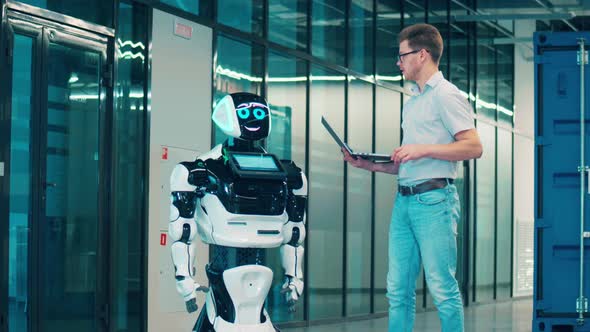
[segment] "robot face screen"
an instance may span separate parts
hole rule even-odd
[[[245,102],[236,106],[236,112],[240,127],[242,139],[257,140],[267,137],[269,132],[269,110],[267,105],[256,102]]]

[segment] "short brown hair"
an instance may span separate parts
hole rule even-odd
[[[437,28],[429,24],[415,24],[405,28],[398,34],[398,44],[406,40],[411,49],[424,49],[429,52],[434,62],[438,64],[443,52],[443,42],[442,37]]]

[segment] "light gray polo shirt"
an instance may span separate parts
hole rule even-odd
[[[413,89],[414,95],[403,106],[402,120],[403,138],[402,145],[413,144],[448,144],[455,141],[454,135],[462,131],[474,128],[473,109],[457,87],[445,79],[440,71],[430,78],[421,92],[417,86]],[[414,185],[432,178],[456,178],[458,162],[454,162],[430,158],[423,158],[416,160],[409,161],[400,165],[398,179],[400,185]]]

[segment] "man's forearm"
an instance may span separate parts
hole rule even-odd
[[[380,172],[392,174],[397,175],[399,171],[399,163],[390,162],[388,163],[374,163],[372,164],[370,169],[368,170],[375,172]]]
[[[451,161],[460,161],[478,158],[481,156],[482,152],[481,145],[477,142],[462,141],[459,141],[448,144],[438,144],[429,146],[429,150],[428,157],[436,159]]]

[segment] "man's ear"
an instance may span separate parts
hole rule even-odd
[[[422,62],[425,62],[427,59],[427,54],[426,54],[427,52],[423,49],[421,49],[419,53],[420,58]]]

